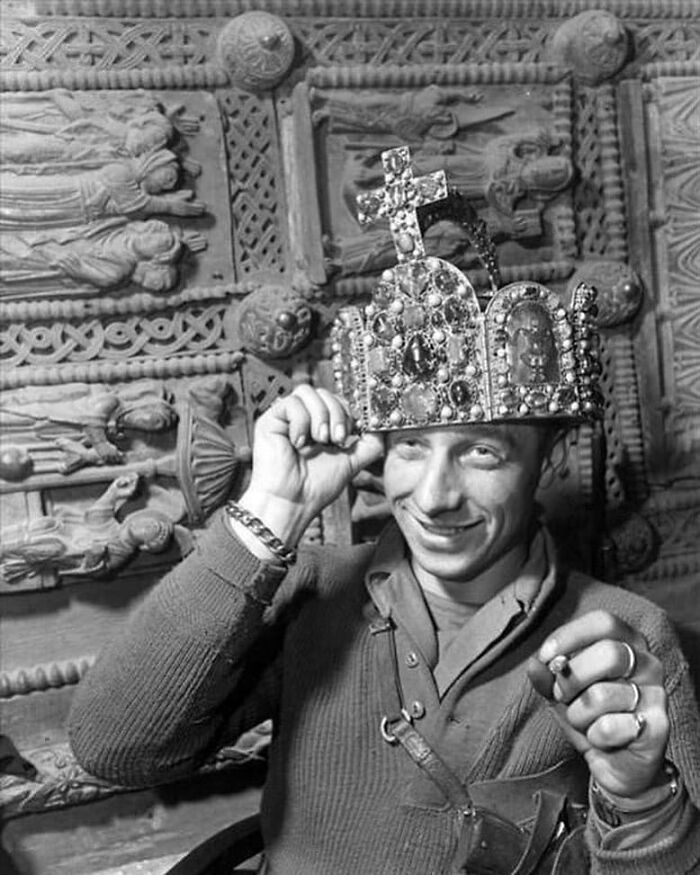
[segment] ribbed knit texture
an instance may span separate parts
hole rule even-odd
[[[263,826],[271,874],[280,875],[425,875],[447,873],[456,842],[454,818],[400,747],[384,743],[378,731],[382,713],[375,640],[369,635],[363,574],[371,555],[370,547],[306,552],[280,586],[271,608],[266,606],[282,575],[252,557],[237,542],[222,519],[217,517],[196,552],[175,568],[146,598],[117,642],[112,643],[78,687],[69,726],[74,752],[87,770],[122,784],[143,784],[187,773],[218,745],[265,718],[273,717],[275,729],[263,806]],[[656,607],[624,591],[574,575],[542,621],[462,689],[457,683],[450,693],[462,714],[489,708],[495,716],[490,729],[477,739],[465,729],[460,751],[462,777],[475,781],[537,773],[574,754],[545,701],[535,693],[525,675],[525,662],[549,632],[573,616],[601,606],[617,614],[641,632],[665,665],[672,731],[668,754],[678,767],[696,805],[700,802],[700,725],[688,673],[665,615]],[[700,870],[700,821],[690,808],[684,834],[673,847],[649,853],[598,851],[592,833],[593,873],[620,875],[671,875]]]

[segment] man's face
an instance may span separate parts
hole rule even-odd
[[[539,426],[527,424],[499,424],[493,425],[454,426],[393,432],[388,434],[384,471],[385,492],[395,518],[411,552],[414,571],[422,584],[428,576],[441,582],[470,584],[524,544],[534,515],[534,498],[541,472],[546,433]]]

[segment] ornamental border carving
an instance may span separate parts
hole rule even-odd
[[[590,0],[501,0],[500,5],[492,0],[433,0],[429,3],[419,0],[257,0],[255,9],[280,15],[318,17],[346,16],[360,10],[367,17],[401,17],[412,16],[418,18],[460,16],[471,18],[500,15],[504,17],[516,13],[523,17],[536,16],[540,17],[567,18],[596,7]],[[172,0],[166,5],[156,0],[51,0],[41,5],[43,14],[56,16],[154,18],[219,17],[236,15],[250,10],[250,3],[245,0]],[[619,16],[631,16],[665,18],[689,18],[697,13],[697,4],[692,0],[677,0],[672,5],[665,0],[607,0],[606,11]]]
[[[617,125],[617,113],[614,87],[610,85],[598,86],[596,106],[598,116],[602,190],[604,206],[605,226],[608,237],[606,257],[626,261],[628,257],[626,210],[620,148]]]
[[[227,374],[239,369],[246,357],[242,351],[224,351],[180,356],[169,359],[148,358],[117,362],[99,361],[87,363],[39,366],[25,366],[4,370],[0,375],[0,388],[8,389],[31,385],[57,385],[67,382],[123,382],[145,378],[163,379],[167,378]]]
[[[79,299],[47,299],[0,302],[0,320],[30,322],[52,319],[63,320],[107,317],[115,315],[124,316],[151,313],[180,307],[188,303],[200,303],[236,297],[242,297],[252,291],[250,281],[223,286],[186,288],[177,293],[164,297],[144,292],[122,297],[102,297]]]
[[[160,90],[194,88],[218,88],[229,86],[229,76],[222,67],[211,65],[203,65],[195,67],[170,67],[102,70],[93,68],[81,68],[69,70],[46,70],[36,71],[0,69],[0,91],[38,91],[56,88],[65,88],[77,90],[90,90],[145,89]]]
[[[68,660],[55,662],[7,671],[0,672],[0,699],[8,699],[12,697],[50,689],[57,689],[67,686],[77,684],[86,673],[95,660],[95,656],[83,656]]]
[[[414,88],[429,85],[524,84],[528,83],[557,84],[567,80],[570,74],[567,68],[544,63],[531,63],[505,62],[504,63],[466,64],[385,65],[380,67],[366,64],[328,67],[315,67],[308,71],[306,81],[310,88],[364,88],[395,87]],[[570,85],[567,81],[567,94],[571,91]]]
[[[673,61],[644,64],[640,69],[641,78],[646,81],[656,78],[664,77],[683,76],[696,76],[700,75],[700,60],[689,60],[685,61]],[[697,9],[698,15],[700,15],[700,9]]]

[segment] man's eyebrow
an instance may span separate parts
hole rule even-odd
[[[513,430],[502,424],[493,425],[489,424],[485,424],[465,430],[465,440],[472,441],[483,437],[499,439],[510,446],[514,446],[518,443]]]

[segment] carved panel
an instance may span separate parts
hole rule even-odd
[[[700,167],[697,157],[700,152],[700,130],[698,126],[700,111],[700,77],[682,77],[673,79],[661,78],[651,84],[647,106],[654,137],[653,148],[660,184],[656,190],[656,210],[665,220],[653,230],[661,308],[657,315],[666,369],[664,393],[670,408],[668,422],[672,452],[675,458],[674,468],[690,469],[699,475],[698,450],[700,443],[700,243],[698,236],[698,216],[700,212]]]
[[[335,281],[338,294],[369,292],[374,277],[393,262],[394,248],[386,229],[362,230],[356,219],[354,205],[357,194],[376,188],[381,179],[380,152],[405,142],[412,146],[412,156],[419,175],[444,168],[450,182],[473,204],[500,245],[501,275],[505,281],[526,277],[549,280],[568,276],[573,270],[576,247],[571,191],[574,176],[571,147],[571,89],[566,78],[545,68],[512,65],[507,71],[467,66],[421,68],[407,67],[391,71],[374,68],[317,68],[309,72],[306,83],[297,87],[296,106],[308,102],[309,114],[296,110],[297,153],[315,153],[321,204],[305,186],[298,193],[301,213],[318,209],[327,277]],[[484,277],[467,236],[440,223],[426,234],[426,251],[452,259],[483,285]],[[317,242],[306,238],[298,242],[305,247],[305,260],[312,264],[317,250],[307,248]],[[321,272],[318,263],[310,271]]]

